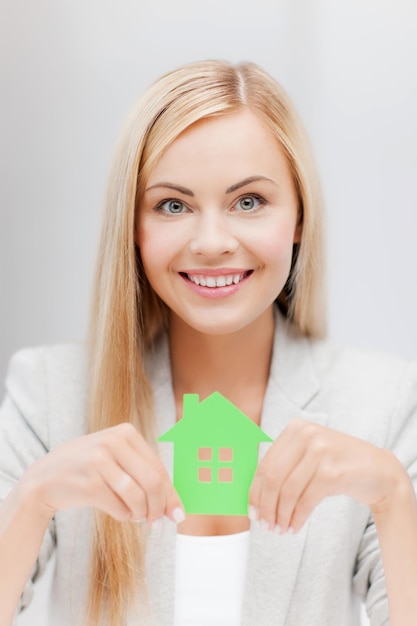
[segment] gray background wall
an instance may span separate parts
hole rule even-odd
[[[59,0],[1,0],[0,9],[0,213],[0,376],[3,380],[10,353],[23,346],[84,338],[89,296],[105,184],[112,149],[120,123],[137,94],[155,77],[181,63],[206,58],[256,61],[282,82],[294,100],[309,130],[322,175],[328,218],[327,242],[330,332],[337,340],[417,358],[417,185],[417,9],[413,0],[352,0],[348,2],[324,0],[162,0]]]
[[[204,4],[197,0],[107,1],[2,0],[0,22],[1,115],[0,120],[0,379],[12,352],[22,346],[84,338],[89,294],[105,184],[113,145],[119,126],[136,95],[154,78],[177,64],[203,58],[251,59],[261,64],[284,84],[298,107],[310,133],[322,175],[328,218],[328,279],[331,334],[342,341],[417,357],[417,245],[417,188],[415,182],[417,170],[417,10],[412,0],[333,2],[322,0],[214,0]]]

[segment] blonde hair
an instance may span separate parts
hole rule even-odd
[[[167,74],[150,86],[137,102],[129,117],[118,142],[110,177],[92,302],[89,345],[90,363],[88,430],[92,432],[126,421],[132,422],[151,445],[155,445],[154,421],[151,390],[143,365],[144,352],[164,326],[167,318],[166,308],[153,291],[142,269],[139,250],[135,246],[134,235],[137,204],[149,174],[166,148],[190,125],[203,118],[246,107],[259,116],[269,127],[281,146],[290,167],[298,197],[302,236],[299,244],[295,244],[291,273],[277,302],[284,314],[301,334],[318,338],[324,334],[322,210],[318,181],[306,136],[294,108],[280,85],[258,66],[247,62],[236,66],[220,61],[205,61],[184,66]],[[145,588],[144,545],[146,538],[135,524],[117,522],[103,513],[96,512],[91,564],[92,571],[88,614],[89,624],[123,624],[138,591]]]

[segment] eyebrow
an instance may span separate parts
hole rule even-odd
[[[253,182],[264,180],[272,183],[278,185],[275,181],[267,177],[259,175],[254,175],[256,176],[251,176],[244,179],[226,189],[226,193],[231,193]],[[190,190],[186,188],[179,185],[174,184],[167,182],[161,182],[153,185],[147,188],[145,192],[155,188],[166,188],[175,190],[185,195],[194,197],[194,193]]]
[[[231,186],[227,189],[226,188],[226,193],[230,193],[253,182],[260,181],[258,180],[263,180],[271,182],[276,185],[277,185],[277,183],[271,179],[267,177],[259,175],[255,175],[244,179],[241,181]]]
[[[192,196],[194,196],[194,193],[190,190],[184,187],[174,184],[167,182],[161,182],[153,185],[147,188],[145,191],[146,192],[152,189],[157,188],[166,188],[175,190],[185,195]]]

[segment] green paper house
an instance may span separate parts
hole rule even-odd
[[[159,442],[174,442],[174,456],[173,481],[187,514],[236,515],[247,515],[249,489],[257,466],[259,442],[271,442],[271,438],[233,404],[218,392],[215,392],[200,403],[198,394],[185,394],[183,398],[183,417],[174,426],[158,438]]]

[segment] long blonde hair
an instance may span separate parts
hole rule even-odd
[[[88,431],[92,432],[127,421],[132,422],[151,445],[155,445],[154,421],[151,389],[143,365],[144,352],[164,326],[167,318],[166,308],[150,287],[141,265],[140,252],[135,246],[134,235],[137,204],[149,174],[166,148],[189,126],[200,119],[246,106],[268,125],[287,158],[298,196],[302,235],[300,243],[295,245],[291,273],[277,303],[299,333],[313,337],[323,336],[325,328],[323,282],[322,206],[317,178],[308,142],[297,114],[281,86],[258,66],[247,62],[236,66],[220,61],[205,61],[184,66],[167,74],[150,86],[137,102],[129,117],[118,142],[110,177],[92,301],[89,341],[89,373]],[[103,513],[96,512],[92,552],[88,616],[88,624],[124,624],[128,608],[145,587],[144,554],[145,538],[136,524],[117,522]]]

